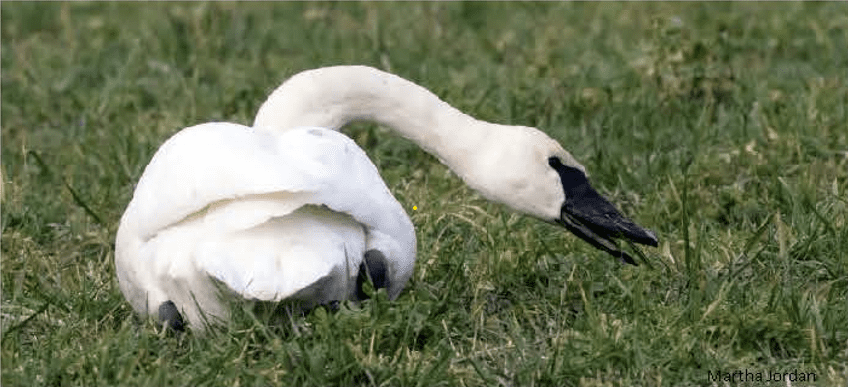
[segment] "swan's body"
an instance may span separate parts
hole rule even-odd
[[[120,224],[116,246],[116,266],[121,289],[137,312],[157,314],[159,305],[170,300],[194,323],[202,322],[201,309],[207,318],[226,319],[228,311],[219,299],[218,281],[239,298],[266,301],[292,301],[305,309],[329,301],[355,299],[357,278],[366,251],[377,250],[388,258],[388,272],[394,280],[387,284],[389,297],[395,298],[412,273],[416,246],[413,226],[400,204],[392,196],[369,159],[353,141],[338,132],[317,128],[301,128],[277,134],[228,123],[210,123],[184,129],[162,145],[146,168]]]
[[[619,249],[611,238],[620,237],[655,246],[657,237],[626,219],[588,184],[583,167],[554,140],[535,128],[494,124],[477,120],[455,109],[424,88],[391,74],[364,66],[341,66],[306,71],[296,75],[279,87],[260,108],[252,128],[222,123],[201,125],[183,130],[164,143],[147,167],[119,227],[116,249],[116,266],[122,291],[139,314],[180,315],[173,308],[183,311],[190,322],[198,323],[204,314],[224,319],[228,316],[216,289],[219,281],[227,292],[241,298],[269,301],[292,300],[306,307],[327,301],[357,298],[356,280],[364,261],[386,267],[378,271],[391,299],[397,297],[411,275],[415,254],[415,235],[408,217],[386,188],[372,163],[350,139],[334,131],[354,120],[370,120],[389,126],[437,157],[469,185],[487,198],[546,221],[560,224],[595,246],[633,264],[633,259]],[[381,259],[372,261],[374,251]]]

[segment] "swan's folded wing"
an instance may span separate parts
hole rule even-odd
[[[405,212],[386,187],[376,168],[364,152],[350,139],[338,132],[317,128],[305,128],[278,133],[227,123],[208,123],[184,129],[167,140],[152,158],[138,183],[127,213],[132,214],[140,235],[146,240],[158,231],[200,212],[214,203],[250,196],[283,192],[315,194],[309,201],[313,204],[323,204],[339,212],[348,213],[364,224],[385,230],[404,229],[411,233],[412,227]]]
[[[306,192],[318,190],[326,172],[310,169],[301,162],[302,155],[281,151],[273,135],[235,124],[225,123],[208,123],[184,129],[165,142],[151,160],[138,183],[127,214],[132,214],[138,234],[144,239],[150,238],[157,232],[200,212],[212,203],[246,196],[276,192]]]

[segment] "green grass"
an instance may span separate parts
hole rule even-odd
[[[801,372],[816,374],[815,386],[846,386],[848,378],[848,13],[842,3],[699,4],[335,3],[231,4],[2,3],[2,386],[108,385],[643,386],[761,385],[710,380],[710,371]],[[268,327],[247,314],[208,335],[167,336],[135,316],[118,289],[113,262],[115,230],[135,183],[157,147],[180,128],[217,119],[248,124],[266,95],[288,76],[305,69],[341,63],[369,64],[414,80],[475,117],[497,122],[538,126],[558,140],[588,167],[594,185],[636,221],[658,232],[660,248],[642,250],[653,266],[626,267],[558,228],[513,213],[474,194],[434,159],[406,141],[372,125],[358,124],[346,130],[369,153],[416,226],[420,249],[415,275],[396,302],[378,298],[334,313],[318,310],[283,327]]]

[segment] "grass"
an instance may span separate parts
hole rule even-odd
[[[848,383],[848,184],[848,14],[841,3],[724,4],[308,3],[265,4],[199,3],[2,3],[2,386],[115,385],[634,386],[787,385],[786,381],[766,383],[715,380],[716,372],[804,373],[817,381],[791,385],[844,386]],[[114,239],[118,221],[146,164],[161,142],[181,128],[216,119],[249,124],[260,103],[281,81],[300,70],[339,63],[361,63],[383,68],[424,85],[457,107],[487,121],[538,126],[557,139],[588,167],[594,185],[636,221],[658,232],[660,248],[643,250],[652,266],[626,267],[555,227],[513,213],[474,194],[433,158],[408,142],[374,126],[360,123],[346,130],[369,154],[416,225],[420,247],[415,276],[396,302],[377,299],[333,313],[318,310],[283,327],[269,328],[247,314],[206,336],[161,334],[152,322],[139,320],[120,294],[114,272]]]

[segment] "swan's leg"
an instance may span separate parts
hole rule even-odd
[[[329,312],[338,312],[341,306],[341,302],[338,300],[332,300],[322,304]]]
[[[184,322],[183,318],[172,301],[169,300],[162,303],[159,307],[158,313],[159,315],[159,322],[166,327],[178,332],[184,331]]]
[[[380,251],[372,249],[367,251],[361,264],[357,279],[357,298],[361,300],[368,298],[361,287],[367,279],[370,279],[375,289],[386,288],[389,286],[386,257]]]

